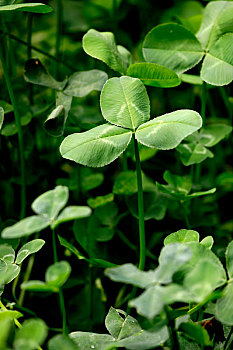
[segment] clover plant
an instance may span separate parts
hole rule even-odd
[[[183,110],[177,111],[155,118],[150,121],[150,108],[149,99],[143,84],[139,79],[125,76],[122,77],[109,79],[105,84],[101,92],[100,103],[103,116],[109,124],[101,125],[84,133],[78,133],[68,136],[61,144],[60,150],[63,157],[69,159],[86,166],[99,167],[104,166],[110,163],[120,156],[125,150],[133,138],[137,172],[138,199],[139,219],[140,253],[139,268],[143,270],[145,263],[145,243],[144,212],[141,168],[138,147],[138,142],[150,147],[165,150],[174,148],[187,136],[199,129],[202,123],[200,115],[196,112],[191,110]]]
[[[233,78],[233,1],[177,1],[173,3],[135,0],[57,0],[41,3],[10,0],[0,0],[0,152],[1,156],[0,271],[0,350],[108,350],[112,349],[147,350],[231,350],[233,342],[233,258],[231,197],[233,189],[232,142],[233,99],[231,86]]]

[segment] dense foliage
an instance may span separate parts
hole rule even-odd
[[[1,88],[0,109],[1,194],[0,283],[0,350],[52,350],[169,349],[178,350],[215,349],[230,350],[233,345],[233,258],[231,194],[233,190],[232,134],[233,99],[230,88],[233,78],[233,1],[195,1],[173,0],[164,2],[132,0],[52,0],[41,3],[6,0],[0,0],[0,84]]]

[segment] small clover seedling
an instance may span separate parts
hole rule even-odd
[[[67,204],[69,194],[68,192],[68,188],[64,186],[58,186],[53,190],[48,191],[38,197],[32,204],[32,209],[37,215],[30,216],[24,219],[9,227],[5,228],[2,232],[2,238],[18,238],[30,235],[34,233],[39,232],[49,226],[50,226],[53,231],[60,223],[77,219],[85,217],[91,215],[91,208],[84,206],[69,206],[64,209],[60,213],[61,209]]]
[[[197,112],[190,110],[180,110],[155,118],[150,121],[150,105],[148,96],[145,88],[143,84],[139,79],[126,76],[109,79],[105,84],[101,93],[100,102],[102,113],[104,118],[108,123],[104,124],[85,132],[72,134],[65,138],[61,145],[60,150],[63,157],[74,161],[80,164],[92,167],[101,167],[110,163],[120,156],[126,149],[133,137],[136,162],[137,174],[139,218],[140,254],[139,268],[144,270],[145,258],[145,242],[144,213],[141,168],[138,147],[138,142],[152,148],[156,148],[162,150],[167,150],[175,148],[183,139],[200,128],[202,124],[202,120],[200,116]]]
[[[4,285],[9,283],[13,280],[19,275],[22,262],[30,255],[35,253],[41,249],[45,243],[45,241],[41,239],[35,239],[23,245],[20,249],[15,258],[15,252],[13,248],[8,244],[4,244],[0,245],[0,290],[0,296],[3,291]]]

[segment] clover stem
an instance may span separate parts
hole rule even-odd
[[[32,50],[31,46],[32,36],[32,29],[33,15],[32,13],[28,13],[27,33],[27,45],[28,43],[27,50],[27,56],[28,60],[31,59]],[[29,95],[30,103],[33,104],[33,85],[29,83]]]
[[[203,81],[202,87],[201,98],[201,115],[203,122],[204,125],[205,123],[205,118],[206,120],[205,116],[206,112],[207,96],[207,86],[206,82]]]
[[[4,75],[8,91],[13,108],[14,109],[15,121],[17,128],[18,139],[19,147],[19,159],[20,163],[21,183],[21,207],[20,216],[21,220],[25,215],[26,205],[26,191],[25,170],[24,147],[22,127],[19,113],[18,108],[13,90],[10,77],[8,68],[5,59],[4,54],[7,50],[7,48],[5,48],[5,41],[3,37],[1,37],[0,40],[0,58]]]
[[[29,280],[34,263],[35,257],[34,253],[33,255],[31,255],[28,261],[27,267],[26,270],[24,277],[23,282],[27,282]],[[20,295],[18,300],[18,304],[21,306],[23,306],[24,299],[25,295],[25,291],[27,290],[22,289],[20,293]]]
[[[134,146],[136,162],[137,181],[138,193],[138,204],[139,224],[139,235],[140,249],[139,268],[140,270],[144,270],[146,254],[145,230],[144,217],[144,204],[143,197],[142,178],[141,167],[140,158],[137,140],[136,141],[135,135],[133,135],[134,141]]]
[[[64,297],[63,293],[62,288],[59,288],[59,301],[60,309],[62,317],[62,326],[63,334],[67,334],[68,332],[67,333],[66,311],[64,299]],[[58,261],[58,257],[56,243],[56,239],[55,230],[56,229],[52,228],[52,237],[53,247],[54,263],[57,263]]]
[[[191,227],[190,224],[186,208],[184,203],[182,202],[184,201],[180,201],[181,206],[183,209],[184,218],[186,223],[187,228],[189,231]]]
[[[92,332],[93,328],[93,308],[94,310],[93,305],[94,307],[93,303],[94,299],[93,301],[93,268],[90,263],[89,268],[89,274],[88,278],[89,286],[89,313],[90,329]]]
[[[55,229],[52,229],[52,237],[53,249],[54,263],[58,262],[58,258],[56,244],[56,240]]]
[[[229,101],[228,96],[226,92],[224,87],[222,86],[219,87],[220,94],[224,102],[226,108],[229,114],[231,124],[232,126],[232,120],[233,112],[232,114],[233,110],[232,107]]]
[[[61,0],[57,0],[56,17],[56,47],[55,56],[57,60],[56,62],[55,71],[56,69],[55,74],[56,78],[58,78],[59,72],[59,65],[58,61],[60,54],[60,50],[62,31],[62,4]]]

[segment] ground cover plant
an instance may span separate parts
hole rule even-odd
[[[233,100],[231,86],[233,78],[233,1],[188,1],[178,0],[163,2],[132,0],[63,0],[36,2],[0,0],[0,83],[1,87],[0,110],[1,193],[0,282],[0,350],[47,350],[174,349],[231,349],[233,344],[233,259],[231,193],[233,189],[232,148],[232,122]]]

